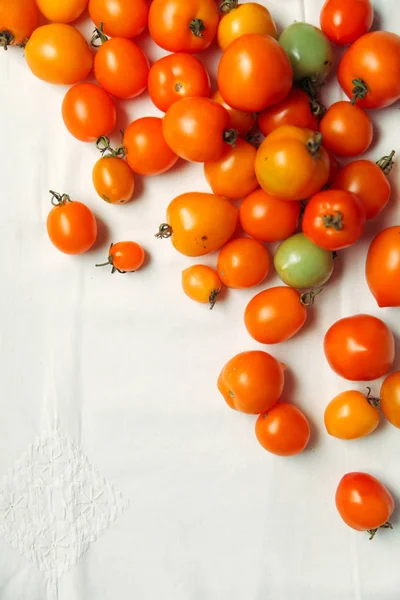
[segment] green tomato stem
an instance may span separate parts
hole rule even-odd
[[[226,14],[230,12],[238,7],[238,0],[223,0],[220,6],[219,7],[220,12],[224,14]]]
[[[395,151],[393,150],[390,154],[389,156],[385,156],[380,159],[376,163],[386,175],[390,173],[394,164],[394,160],[393,159],[395,155]]]
[[[343,216],[341,212],[337,210],[335,214],[331,214],[323,215],[322,218],[325,227],[328,228],[332,227],[335,231],[339,231],[343,229]]]
[[[101,21],[99,27],[94,29],[92,37],[90,41],[91,46],[95,48],[101,47],[104,43],[108,41],[109,38],[104,34],[103,29],[103,24]]]
[[[361,79],[354,79],[352,82],[354,86],[352,90],[352,92],[353,96],[351,100],[351,104],[354,105],[356,104],[357,100],[363,100],[367,94],[369,90],[369,89],[366,83]]]
[[[62,206],[66,204],[68,202],[72,202],[69,195],[65,194],[60,194],[51,190],[49,190],[49,192],[52,196],[51,202],[53,206]]]
[[[166,223],[162,223],[159,228],[159,232],[154,236],[158,239],[167,239],[171,237],[173,232],[172,227]]]
[[[189,27],[190,31],[192,32],[194,36],[199,37],[204,37],[202,32],[205,30],[205,26],[203,21],[200,19],[193,19],[190,24]]]

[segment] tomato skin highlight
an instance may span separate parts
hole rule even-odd
[[[371,120],[365,111],[347,101],[341,101],[332,104],[323,117],[320,123],[320,130],[323,136],[324,147],[336,155],[341,156],[352,157],[360,155],[367,151],[371,144],[373,139],[373,126]]]
[[[0,0],[0,47],[7,49],[8,46],[16,45],[24,43],[26,39],[30,37],[33,32],[37,27],[39,19],[39,11],[35,0]]]
[[[308,23],[302,22],[294,22],[283,30],[279,38],[279,43],[287,54],[290,60],[293,71],[293,78],[295,82],[308,78],[319,81],[324,81],[331,70],[333,66],[334,56],[332,47],[328,39],[322,31],[317,27]]]
[[[287,202],[279,198],[267,194],[264,190],[258,189],[247,196],[243,201],[240,207],[240,220],[243,230],[249,235],[260,241],[271,242],[280,241],[286,239],[295,233],[298,225],[301,207],[300,202]]]
[[[103,30],[106,35],[113,38],[117,37],[121,37],[130,39],[138,36],[146,29],[147,25],[149,8],[146,0],[89,0],[89,13],[92,20],[98,29],[103,22]]]
[[[338,45],[349,45],[353,43],[360,37],[368,32],[372,25],[374,17],[374,11],[372,6],[370,0],[327,0],[322,8],[320,16],[320,21],[321,29],[330,40]]]
[[[257,439],[264,449],[278,456],[294,456],[302,452],[306,447],[310,438],[310,429],[309,424],[305,416],[298,408],[291,404],[283,402],[278,402],[267,412],[259,416],[256,422],[255,430]]]
[[[209,266],[203,265],[192,265],[192,266],[182,271],[182,287],[185,294],[191,299],[204,304],[210,304],[210,309],[212,309],[222,288],[222,283],[217,272]]]
[[[380,418],[379,410],[370,404],[365,394],[355,390],[349,390],[338,395],[329,403],[325,411],[324,418],[325,426],[328,433],[332,436],[340,439],[349,440],[361,438],[366,436],[373,432],[378,426]]]
[[[99,137],[107,135],[113,131],[116,123],[116,108],[114,103],[110,96],[100,87],[91,83],[81,83],[75,85],[69,89],[64,98],[62,105],[62,117],[65,125],[70,133],[79,140],[85,142],[95,142]]]
[[[219,254],[217,264],[217,270],[222,282],[228,287],[238,289],[244,289],[253,287],[260,284],[267,276],[270,269],[270,259],[268,251],[262,243],[254,239],[242,237],[233,240],[227,243],[222,249]]]
[[[387,376],[382,384],[380,392],[380,403],[381,409],[385,416],[392,425],[400,429],[400,370]]]
[[[47,231],[51,242],[61,252],[72,255],[81,254],[85,252],[91,248],[95,241],[97,236],[97,224],[94,215],[86,205],[80,202],[74,201],[68,201],[53,207],[48,216],[47,221]]]
[[[126,158],[129,165],[132,170],[140,175],[153,176],[161,174],[169,170],[176,164],[178,157],[171,149],[168,145],[163,134],[162,120],[157,117],[143,117],[132,122],[127,128],[124,133],[124,145],[126,149]]]
[[[380,307],[396,307],[400,306],[400,287],[399,283],[400,273],[400,226],[394,226],[383,230],[375,237],[370,246],[367,257],[366,264],[366,279],[371,292],[375,298]]]
[[[133,196],[135,184],[134,181],[134,175],[132,171],[124,160],[117,157],[110,156],[100,158],[94,165],[92,176],[94,186],[99,196],[108,203],[115,204],[127,203]]]

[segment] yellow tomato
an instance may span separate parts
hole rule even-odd
[[[379,411],[376,407],[378,404],[378,400],[367,397],[362,393],[356,390],[349,390],[338,395],[329,403],[325,411],[324,421],[328,433],[334,437],[347,440],[361,438],[373,432],[379,424]]]
[[[188,297],[200,303],[209,304],[211,309],[214,307],[217,297],[221,290],[222,284],[217,272],[209,266],[197,264],[185,269],[182,273],[182,284],[183,290]]]
[[[220,48],[224,50],[235,40],[245,34],[252,33],[271,36],[277,39],[277,28],[267,8],[257,3],[253,2],[242,4],[238,4],[237,0],[225,0],[222,4],[221,10],[226,13],[222,18],[219,24],[217,36]]]

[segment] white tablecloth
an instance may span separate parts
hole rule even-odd
[[[399,557],[400,525],[394,515],[395,530],[378,534],[372,544],[364,534],[347,529],[338,516],[333,499],[337,483],[345,472],[362,469],[380,477],[400,502],[400,432],[384,422],[369,438],[346,444],[327,436],[322,424],[326,402],[350,385],[335,375],[325,362],[321,341],[326,330],[338,318],[363,311],[382,317],[400,338],[400,309],[378,309],[364,279],[365,254],[372,236],[384,226],[400,223],[398,166],[390,177],[394,190],[390,207],[374,222],[369,222],[363,239],[337,259],[335,275],[318,301],[303,332],[291,341],[266,349],[289,365],[284,397],[305,410],[314,430],[309,448],[297,458],[283,459],[268,454],[258,444],[253,432],[255,419],[230,411],[216,389],[216,379],[222,365],[237,352],[262,347],[250,339],[243,325],[243,310],[255,290],[232,292],[211,312],[185,298],[180,286],[181,270],[192,262],[176,252],[170,243],[153,238],[170,200],[183,191],[208,191],[200,165],[180,164],[165,176],[137,180],[137,199],[125,206],[110,206],[98,199],[92,187],[91,169],[98,156],[95,148],[72,139],[63,125],[59,108],[66,89],[42,83],[29,72],[20,49],[0,53],[1,201],[0,236],[1,315],[0,360],[0,492],[0,600],[288,600],[394,600],[399,597],[400,580]],[[50,206],[49,188],[88,203],[100,221],[100,237],[94,249],[82,257],[68,257],[54,250],[47,237],[45,223]],[[109,242],[127,239],[140,241],[149,253],[148,265],[136,274],[121,276],[93,266],[107,256]],[[376,159],[399,147],[398,106],[373,114],[377,139],[367,156]],[[317,23],[322,0],[265,0],[281,28],[296,19]],[[118,105],[120,128],[139,116],[159,114],[147,96]],[[398,0],[374,0],[379,26],[400,33]],[[139,40],[153,61],[163,53],[144,35]],[[334,80],[323,94],[333,100],[343,97]],[[209,68],[214,69],[219,55],[215,49],[204,54]],[[88,35],[92,26],[83,18],[78,25]],[[279,283],[274,273],[261,288]],[[380,392],[378,382],[372,384],[374,394]],[[214,265],[214,255],[204,260]]]

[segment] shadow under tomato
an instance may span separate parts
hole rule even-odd
[[[95,242],[88,252],[92,254],[96,252],[100,249],[104,249],[104,247],[108,247],[111,242],[110,236],[110,232],[109,228],[105,222],[99,217],[94,213],[96,219],[97,225],[97,237]]]

